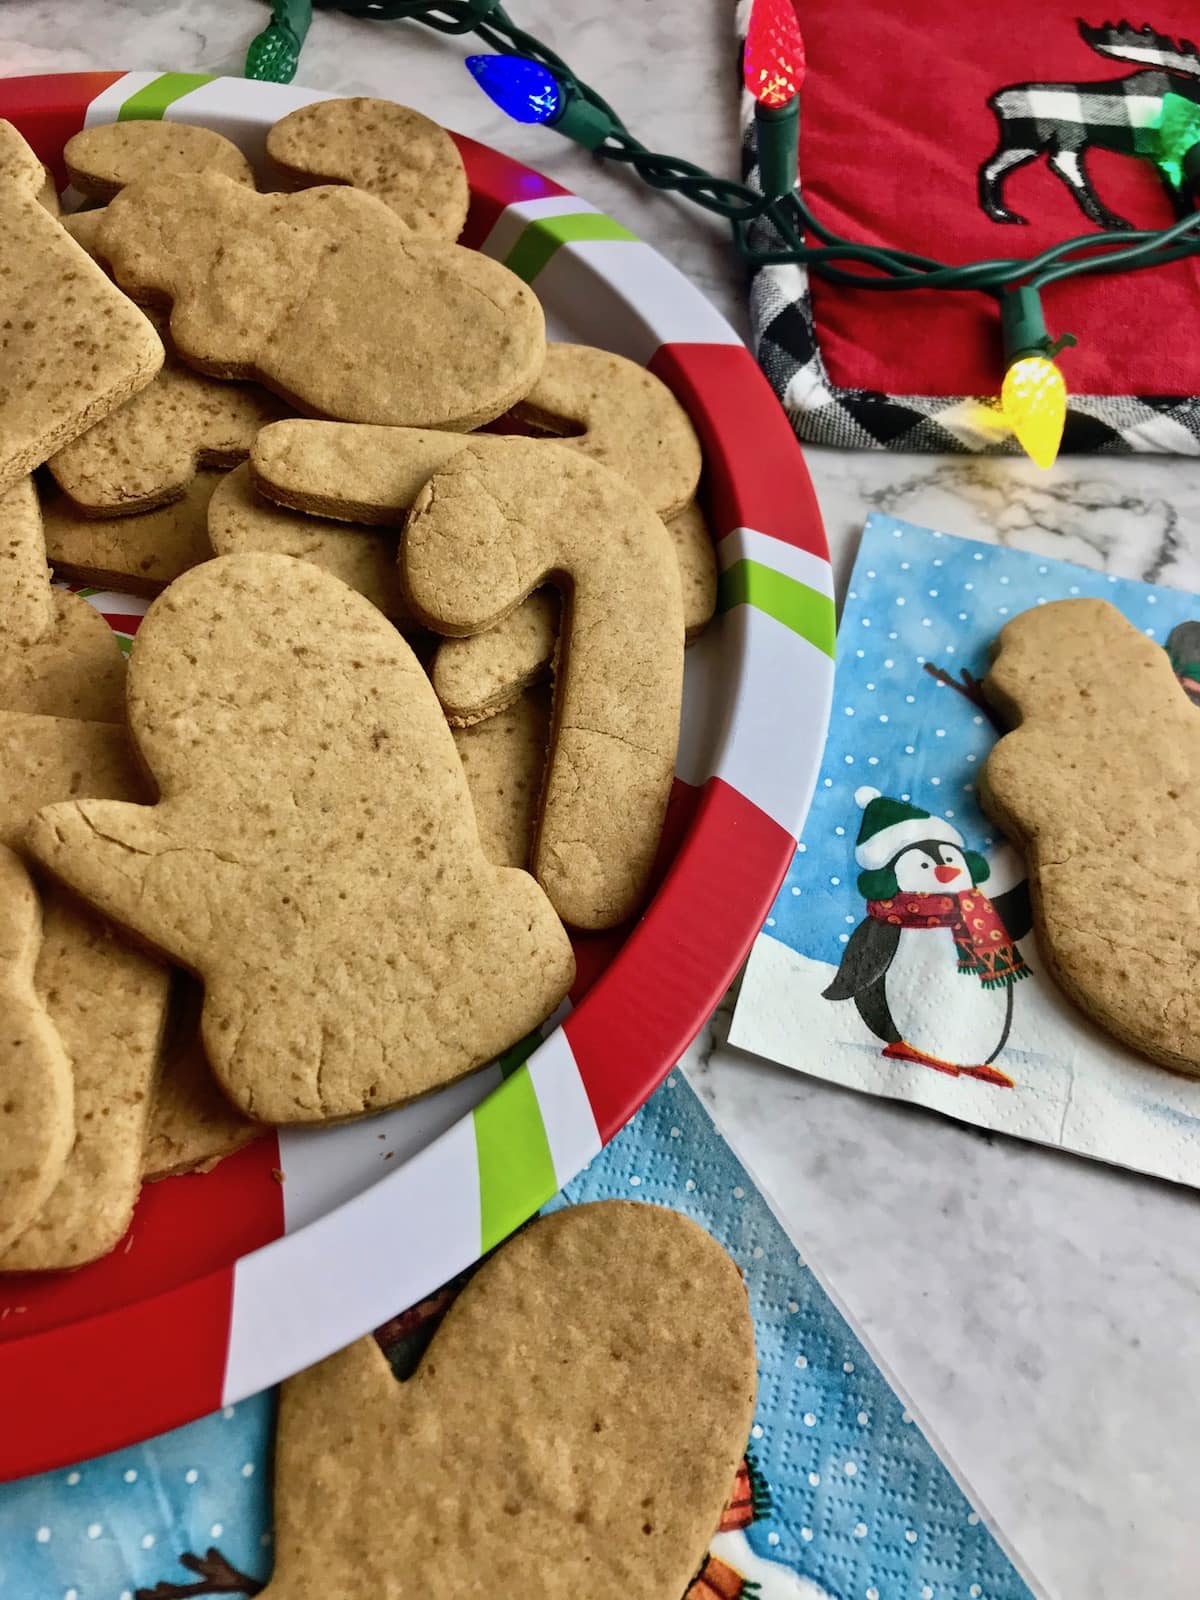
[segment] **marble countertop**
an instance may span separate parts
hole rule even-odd
[[[976,1131],[916,1109],[869,1099],[738,1054],[726,1047],[724,1007],[687,1057],[691,1078],[841,1304],[1041,1591],[1058,1599],[1125,1600],[1131,1595],[1192,1600],[1200,1586],[1200,1520],[1195,1513],[1191,1446],[1200,1433],[1200,1200],[1196,1193]],[[1200,462],[1105,457],[1065,459],[1047,474],[1016,460],[844,454],[814,448],[807,452],[842,585],[866,514],[873,510],[1147,579],[1200,590]],[[619,217],[688,272],[738,328],[745,331],[744,286],[718,224],[637,185],[542,129],[519,129],[470,88],[459,62],[470,46],[417,28],[318,14],[304,54],[300,80],[337,92],[391,95],[532,163]],[[736,170],[732,0],[510,0],[517,19],[559,46],[621,109],[648,144],[684,152],[714,170]],[[7,0],[0,10],[0,74],[108,66],[239,71],[246,45],[267,14],[250,0]]]

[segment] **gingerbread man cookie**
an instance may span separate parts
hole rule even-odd
[[[352,421],[465,430],[496,417],[529,390],[544,360],[544,318],[534,292],[499,262],[449,243],[416,237],[384,203],[354,188],[322,187],[291,194],[259,195],[217,174],[142,179],[125,187],[107,207],[97,246],[122,286],[137,299],[172,305],[170,329],[176,350],[188,364],[215,377],[256,379],[301,409]]]
[[[342,183],[367,191],[388,205],[415,234],[452,241],[458,238],[467,217],[469,190],[464,166],[451,136],[437,123],[410,108],[391,101],[367,97],[324,100],[292,111],[272,127],[267,137],[267,155],[292,188],[317,183]]]

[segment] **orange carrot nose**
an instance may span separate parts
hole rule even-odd
[[[942,883],[947,883],[953,880],[959,874],[959,868],[953,865],[939,865],[934,868],[936,878]]]

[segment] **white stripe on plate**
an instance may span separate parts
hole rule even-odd
[[[664,343],[742,344],[736,333],[687,278],[652,248],[636,240],[586,240],[563,244],[534,282],[540,298],[570,318],[576,340],[587,340],[646,365]]]
[[[339,1208],[300,1230],[240,1259],[235,1266],[223,1403],[235,1402],[326,1356],[427,1295],[478,1258],[481,1242],[478,1164],[473,1119],[466,1116],[400,1168]]]
[[[804,821],[818,774],[832,691],[833,661],[804,638],[756,607],[743,603],[718,618],[686,654],[687,696],[676,767],[679,778],[698,786],[715,774],[747,797],[795,837]]]
[[[290,85],[227,77],[220,77],[183,95],[166,107],[163,120],[191,124],[201,124],[223,135],[239,146],[260,178],[271,184],[272,178],[265,154],[266,135],[273,123],[299,107],[334,97],[327,92]]]
[[[742,559],[749,559],[782,573],[829,597],[833,597],[832,571],[828,561],[757,530],[742,527],[735,529],[718,542],[717,549],[718,561],[722,572]]]
[[[163,75],[157,72],[138,71],[125,73],[93,100],[86,108],[84,126],[89,127],[114,122],[121,105],[134,94]]]
[[[122,616],[145,616],[151,602],[148,598],[133,596],[123,592],[105,591],[98,591],[91,594],[79,596],[99,612],[116,614]]]
[[[570,1181],[601,1149],[601,1141],[586,1092],[565,1033],[560,1027],[536,1050],[527,1063],[536,1094],[559,1187]]]
[[[506,258],[529,223],[547,217],[597,212],[596,206],[569,194],[514,202],[503,211],[480,247],[482,253],[500,261]]]
[[[503,1081],[498,1067],[494,1065],[472,1074],[438,1092],[380,1115],[341,1125],[279,1129],[280,1167],[284,1174],[285,1232],[292,1234],[381,1180],[454,1125]]]

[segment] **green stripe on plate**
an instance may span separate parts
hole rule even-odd
[[[556,1192],[558,1185],[537,1096],[527,1066],[521,1066],[473,1111],[479,1176],[482,1252],[487,1252],[505,1239]]]
[[[525,282],[532,282],[564,243],[592,240],[617,240],[636,241],[637,236],[613,219],[601,213],[580,213],[553,216],[534,220],[524,229],[503,263]]]
[[[753,560],[744,558],[735,562],[721,574],[719,593],[719,610],[727,611],[740,604],[748,604],[770,615],[830,657],[834,658],[836,630],[834,604],[829,597],[793,578]]]
[[[212,81],[212,74],[167,73],[160,76],[136,92],[120,106],[117,120],[160,120],[167,107],[190,92]]]

